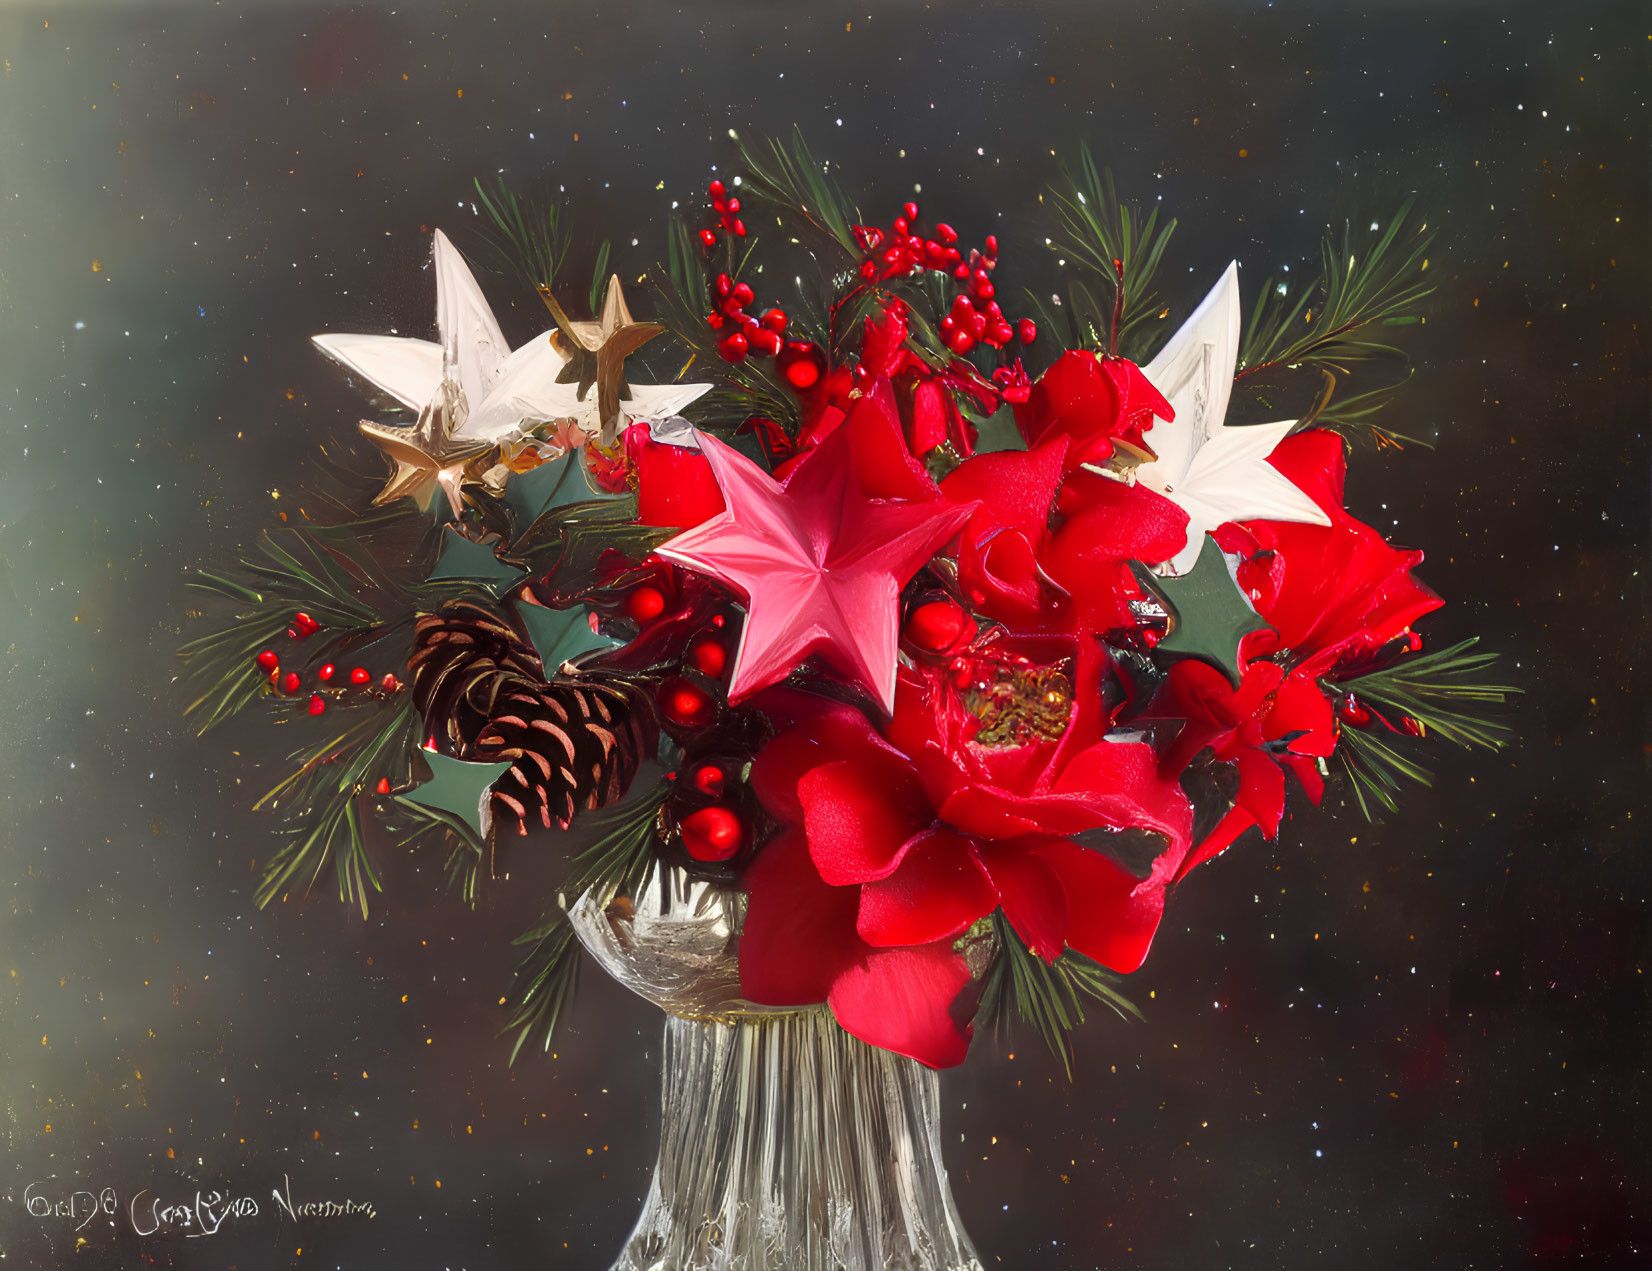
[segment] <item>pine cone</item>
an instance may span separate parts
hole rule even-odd
[[[597,809],[622,798],[641,763],[657,746],[658,733],[651,698],[642,690],[620,680],[547,677],[539,655],[524,632],[504,614],[467,600],[417,619],[409,662],[409,685],[428,735],[445,735],[461,760],[512,764],[493,786],[493,812],[525,835],[530,818],[565,828],[579,809]]]

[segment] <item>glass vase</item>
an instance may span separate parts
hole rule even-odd
[[[739,1000],[733,933],[738,928],[738,897],[664,875],[636,903],[604,904],[588,893],[569,911],[580,940],[609,973],[665,1010],[659,1155],[642,1213],[611,1271],[981,1271],[980,1261],[959,1219],[941,1156],[938,1074],[912,1060],[867,1045],[842,1030],[823,1006],[782,1012]]]

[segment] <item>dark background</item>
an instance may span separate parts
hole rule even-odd
[[[554,1056],[506,1067],[496,1004],[521,930],[542,903],[528,866],[467,913],[412,861],[386,864],[390,889],[367,922],[326,898],[256,911],[250,894],[274,826],[248,809],[290,744],[256,718],[200,741],[180,722],[168,680],[194,601],[182,581],[298,508],[310,457],[348,438],[360,399],[305,343],[314,330],[429,332],[428,226],[465,227],[473,176],[565,188],[577,221],[574,278],[606,234],[628,279],[659,257],[664,213],[733,161],[727,130],[782,133],[798,122],[878,222],[911,193],[965,234],[1005,238],[1000,286],[1054,286],[1037,195],[1083,138],[1131,194],[1181,218],[1163,288],[1183,313],[1236,255],[1250,296],[1265,273],[1308,270],[1327,225],[1386,214],[1409,192],[1440,231],[1429,269],[1439,288],[1394,425],[1438,446],[1356,456],[1348,498],[1356,514],[1430,555],[1421,575],[1451,602],[1424,625],[1434,644],[1482,632],[1525,690],[1502,754],[1435,753],[1440,780],[1375,829],[1332,793],[1318,812],[1299,802],[1277,845],[1251,839],[1177,890],[1149,965],[1128,985],[1147,1023],[1091,1020],[1071,1087],[1034,1037],[985,1038],[943,1084],[953,1188],[989,1268],[1628,1266],[1648,1242],[1645,576],[1647,538],[1645,25],[1627,3],[1205,4],[421,4],[393,7],[296,4],[8,6],[0,21],[0,1020],[0,1265],[24,1268],[602,1268],[630,1228],[653,1161],[659,1017],[593,974]],[[265,1213],[198,1240],[27,1214],[28,1186],[56,1200],[77,1187],[189,1200],[198,1186],[257,1196]],[[268,1192],[287,1173],[296,1199],[370,1199],[379,1216],[294,1227],[272,1218]],[[485,278],[511,335],[544,325],[532,299]]]

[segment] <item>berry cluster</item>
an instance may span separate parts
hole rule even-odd
[[[823,351],[812,342],[784,339],[789,317],[778,307],[770,307],[758,317],[747,311],[756,299],[753,290],[744,282],[735,283],[727,273],[720,273],[714,281],[713,289],[718,308],[706,316],[707,324],[718,336],[717,345],[720,356],[732,363],[738,363],[750,356],[775,357],[777,372],[795,389],[801,391],[814,386],[826,372],[826,359]]]
[[[738,215],[742,207],[738,198],[729,196],[722,180],[712,180],[708,187],[708,193],[713,210],[718,214],[721,228],[724,232],[737,237],[744,237],[748,231]],[[699,239],[704,249],[708,252],[716,247],[717,239],[716,232],[710,228],[699,231]]]
[[[998,243],[995,235],[986,236],[983,250],[971,249],[966,256],[957,245],[960,236],[948,223],[938,223],[929,239],[914,231],[919,212],[917,203],[907,202],[887,233],[876,227],[856,226],[852,229],[856,242],[867,255],[860,265],[861,278],[869,284],[930,270],[948,273],[965,284],[965,290],[956,297],[948,313],[940,321],[937,329],[944,343],[956,354],[965,354],[979,342],[1001,349],[1015,338],[1028,345],[1038,337],[1035,323],[1025,318],[1012,326],[998,305],[990,275],[997,265]]]
[[[265,672],[271,686],[287,696],[298,695],[304,680],[297,671],[281,672],[279,655],[272,649],[265,649],[255,656],[255,664]],[[300,612],[295,614],[292,625],[286,633],[290,638],[303,640],[321,630],[321,625],[307,614]],[[372,673],[357,665],[348,674],[349,685],[363,689],[374,682]],[[398,691],[403,686],[394,674],[388,672],[379,680],[379,689],[386,694]],[[316,670],[316,678],[327,686],[338,674],[338,668],[329,661]],[[327,700],[319,693],[312,693],[308,707],[309,715],[321,715],[326,710]]]

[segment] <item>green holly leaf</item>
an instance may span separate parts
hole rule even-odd
[[[451,526],[444,529],[440,554],[429,576],[429,580],[446,579],[462,579],[476,582],[494,594],[499,596],[524,577],[518,569],[499,560],[490,547],[476,542],[454,531]]]
[[[1129,563],[1139,582],[1161,600],[1169,616],[1169,632],[1155,647],[1155,653],[1173,657],[1194,657],[1220,668],[1235,688],[1240,685],[1239,644],[1251,632],[1271,629],[1259,616],[1239,588],[1226,556],[1208,534],[1192,570],[1183,575],[1168,578],[1156,575],[1145,565],[1134,560]]]
[[[564,609],[553,609],[540,605],[525,604],[519,607],[519,613],[548,676],[554,674],[563,663],[590,651],[612,649],[619,642],[592,630],[589,619],[590,611],[581,606]]]
[[[578,450],[521,474],[513,474],[506,483],[501,499],[512,512],[519,527],[528,526],[549,509],[597,499],[622,497],[600,488],[591,477],[584,461],[583,450]]]
[[[480,841],[485,841],[491,827],[490,791],[494,782],[512,767],[509,762],[485,763],[465,762],[427,751],[425,755],[432,773],[431,779],[408,793],[396,796],[398,800],[456,818]]]

